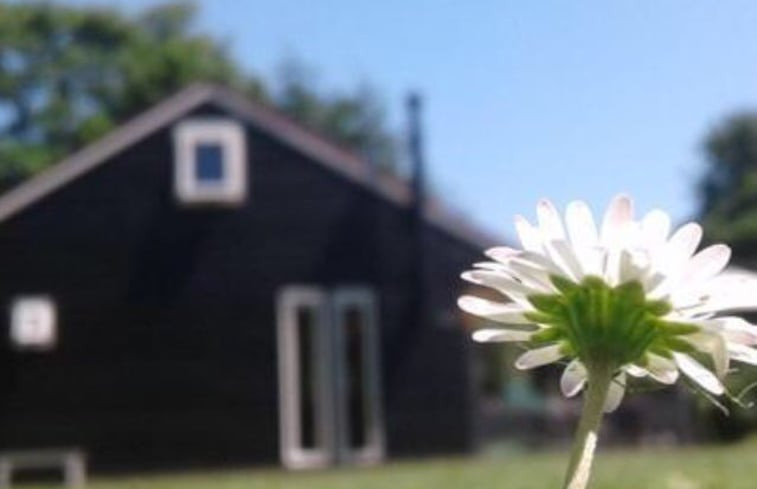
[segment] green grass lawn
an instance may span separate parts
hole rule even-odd
[[[564,453],[502,453],[472,458],[437,459],[419,461],[390,463],[379,467],[305,472],[287,472],[280,470],[245,470],[137,477],[93,479],[89,487],[93,489],[356,489],[553,489],[559,489],[566,458]],[[757,489],[757,438],[748,442],[720,447],[630,450],[612,450],[598,456],[592,489]]]

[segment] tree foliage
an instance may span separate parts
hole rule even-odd
[[[731,117],[717,127],[707,136],[704,146],[707,166],[704,174],[699,183],[699,190],[701,206],[700,213],[709,239],[727,242],[732,246],[737,257],[743,260],[752,260],[757,257],[757,113],[742,113]]]
[[[359,90],[354,94],[340,94],[330,97],[323,96],[302,77],[283,79],[280,87],[266,87],[261,78],[245,72],[230,56],[221,41],[195,30],[196,8],[192,3],[179,2],[162,4],[130,16],[109,8],[77,7],[43,3],[0,3],[0,187],[5,187],[47,166],[68,153],[105,133],[115,125],[189,84],[198,81],[220,82],[234,87],[257,99],[277,105],[291,116],[350,148],[391,167],[395,158],[393,138],[385,126],[381,105],[371,91]]]
[[[699,183],[700,213],[706,235],[710,241],[722,241],[728,243],[733,249],[736,260],[741,264],[753,268],[757,262],[757,112],[743,112],[729,117],[711,131],[705,139],[704,148],[707,167]],[[725,416],[709,402],[705,402],[700,406],[703,417],[703,426],[712,434],[722,439],[733,439],[745,436],[748,432],[757,430],[757,414],[754,409],[744,409],[731,401],[726,403],[731,415]],[[755,401],[754,385],[757,381],[757,376],[751,369],[737,369],[730,377],[728,388],[734,395],[738,395],[745,389],[750,388],[744,402],[750,403]]]
[[[385,114],[381,98],[369,84],[358,85],[353,93],[329,95],[320,93],[315,82],[316,78],[311,68],[301,60],[294,58],[287,58],[281,63],[279,77],[279,90],[271,93],[271,97],[276,106],[291,117],[332,137],[348,147],[354,149],[380,169],[396,171],[398,150],[395,137],[383,128],[385,124]]]

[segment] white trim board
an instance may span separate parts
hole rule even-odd
[[[286,467],[296,469],[328,466],[333,462],[334,440],[333,396],[331,363],[327,361],[331,349],[329,333],[330,316],[326,294],[317,287],[291,286],[281,290],[277,298],[277,350],[278,364],[280,457]],[[300,374],[302,370],[299,351],[301,330],[298,321],[298,309],[308,307],[313,315],[314,322],[311,326],[310,360],[314,363],[306,366],[318,388],[313,391],[313,431],[315,447],[304,447],[301,439],[302,433],[300,414],[303,393],[300,389],[301,383]]]
[[[40,174],[12,189],[0,197],[0,223],[75,179],[103,164],[112,156],[136,143],[208,99],[213,87],[201,85],[195,85],[175,95],[115,129],[108,134],[54,165]]]
[[[370,164],[353,153],[329,141],[260,103],[255,102],[228,87],[199,83],[190,86],[161,102],[39,174],[0,196],[0,222],[6,220],[79,177],[107,162],[109,158],[171,123],[183,115],[202,104],[211,102],[270,134],[308,157],[376,193],[387,200],[403,207],[412,206],[411,190],[407,183],[396,177],[388,175],[377,175]],[[502,241],[485,231],[471,225],[464,217],[451,214],[439,202],[427,201],[424,206],[424,217],[430,223],[465,241],[479,247],[487,247]]]
[[[338,418],[343,421],[339,426],[337,448],[338,458],[342,463],[363,464],[379,463],[385,457],[385,433],[381,376],[380,341],[378,319],[378,307],[374,291],[368,288],[352,286],[337,287],[332,294],[332,318],[336,341],[335,364],[337,372],[339,400],[337,406]],[[350,365],[347,356],[346,327],[360,327],[361,370],[362,376],[360,396],[364,399],[363,409],[365,436],[364,445],[360,447],[350,447],[348,387],[345,383],[348,377]],[[350,307],[357,307],[362,317],[359,325],[350,325],[346,323],[345,314]]]

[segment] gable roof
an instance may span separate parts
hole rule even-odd
[[[280,113],[227,87],[200,83],[190,86],[170,97],[116,128],[106,135],[60,161],[38,175],[22,183],[0,196],[0,223],[21,212],[26,208],[81,176],[105,163],[114,155],[173,122],[189,111],[205,103],[211,103],[268,133],[277,139],[340,175],[374,192],[388,201],[403,207],[412,206],[412,192],[409,184],[396,176],[377,173],[369,162],[292,121]],[[436,199],[426,199],[423,212],[425,219],[433,225],[475,246],[486,247],[497,243],[493,235],[468,223],[464,216],[453,213]]]

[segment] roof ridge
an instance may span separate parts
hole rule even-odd
[[[0,196],[0,223],[82,175],[106,162],[108,158],[156,131],[201,104],[211,102],[267,131],[312,159],[398,205],[407,206],[413,204],[410,183],[395,175],[377,172],[372,164],[353,151],[329,140],[320,133],[293,120],[273,107],[259,101],[254,101],[233,88],[208,82],[195,82],[113,129],[109,133],[77,151],[35,176],[23,182]],[[453,216],[438,199],[425,199],[423,213],[427,221],[459,238],[480,246],[489,246],[497,241],[492,235],[458,216]]]

